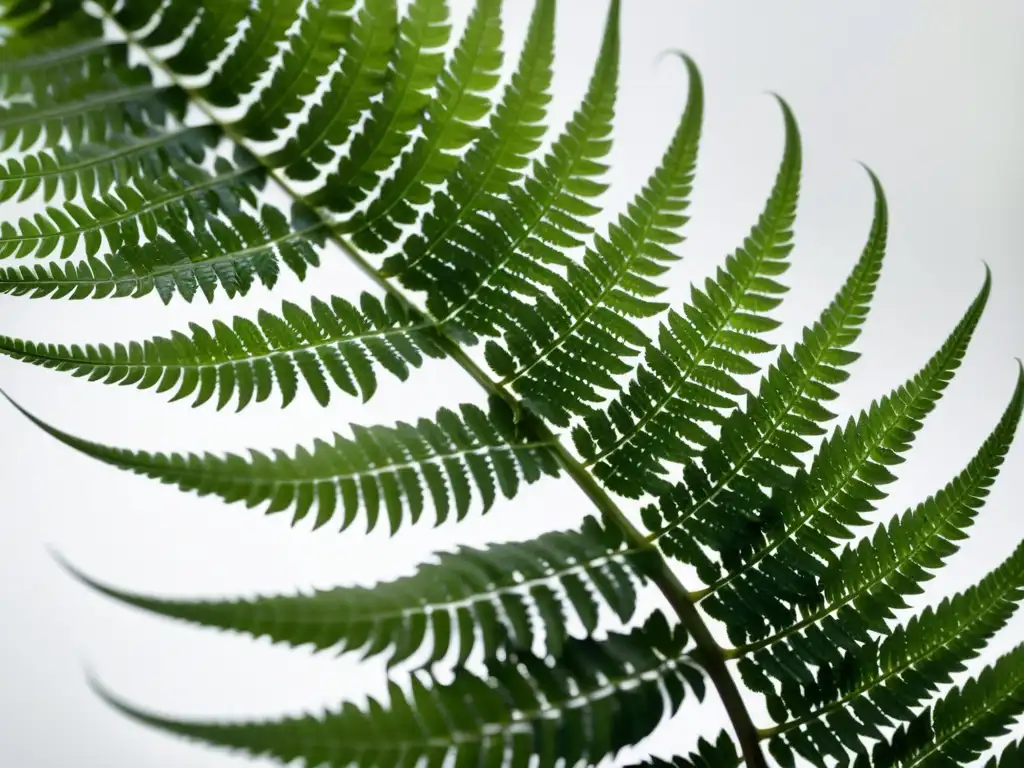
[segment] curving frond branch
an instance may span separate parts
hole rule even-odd
[[[590,635],[597,629],[599,607],[608,605],[623,622],[631,620],[636,608],[636,583],[644,583],[643,573],[634,568],[627,554],[610,552],[603,538],[590,534],[585,526],[583,532],[561,531],[547,533],[534,540],[497,544],[481,549],[467,547],[436,555],[436,562],[421,565],[413,575],[368,587],[342,587],[289,596],[271,596],[225,601],[171,600],[140,595],[105,586],[63,563],[81,582],[116,600],[148,612],[204,626],[239,632],[294,646],[312,645],[317,650],[336,647],[341,652],[363,651],[364,658],[386,653],[392,666],[422,651],[430,651],[424,666],[434,665],[452,654],[461,667],[478,646],[488,660],[509,649],[528,651],[539,643],[549,657],[560,658],[571,639],[566,622],[570,612]]]
[[[890,468],[899,464],[961,363],[988,300],[992,281],[987,268],[985,281],[977,297],[941,348],[913,378],[867,409],[823,443],[808,469],[798,471],[791,488],[775,489],[770,505],[761,511],[763,535],[747,540],[743,563],[708,588],[710,595],[703,603],[709,613],[728,625],[733,642],[757,641],[768,635],[772,627],[791,625],[795,619],[793,602],[807,599],[815,593],[813,577],[821,575],[834,559],[835,541],[853,537],[850,528],[867,524],[864,514],[874,511],[876,501],[886,497],[881,487],[897,479]]]
[[[520,435],[530,433],[512,421],[512,414],[501,401],[494,401],[488,414],[474,405],[461,405],[458,413],[442,407],[433,420],[420,419],[415,426],[400,421],[395,427],[351,425],[351,439],[335,433],[331,441],[316,440],[310,450],[299,445],[292,455],[275,449],[272,456],[252,450],[248,459],[235,454],[166,454],[117,448],[79,438],[55,428],[14,404],[31,421],[67,446],[100,461],[203,496],[213,494],[230,503],[243,502],[250,508],[266,503],[266,515],[293,509],[293,524],[315,512],[314,528],[321,528],[339,512],[344,513],[340,528],[344,531],[362,515],[368,533],[378,526],[383,511],[392,535],[404,524],[415,524],[423,515],[428,497],[438,526],[447,520],[454,504],[456,521],[467,515],[475,492],[485,513],[492,508],[498,491],[506,498],[513,498],[522,482],[533,483],[545,475],[557,476],[559,467],[548,442],[529,442]]]
[[[617,398],[602,412],[593,411],[573,433],[575,444],[594,474],[611,490],[633,499],[646,491],[665,492],[664,461],[681,462],[696,455],[715,440],[701,424],[720,425],[746,390],[734,377],[759,371],[749,356],[774,349],[759,336],[779,326],[765,314],[779,305],[786,288],[774,279],[787,270],[801,173],[801,144],[797,124],[787,104],[779,98],[785,124],[785,151],[775,184],[761,217],[741,248],[729,257],[715,280],[708,277],[703,291],[694,286],[682,314],[670,310],[666,323],[661,323],[657,344],[648,343],[644,364]]]
[[[239,412],[252,402],[265,402],[275,390],[280,392],[283,408],[291,403],[298,392],[301,381],[323,407],[329,404],[333,387],[366,401],[377,391],[377,368],[383,368],[403,381],[409,376],[410,367],[419,367],[425,357],[444,357],[432,325],[413,317],[390,296],[382,303],[367,293],[362,295],[358,308],[342,298],[330,297],[327,301],[313,297],[309,311],[285,300],[279,316],[262,310],[255,321],[236,316],[230,324],[214,320],[212,331],[192,323],[187,334],[175,332],[140,342],[92,345],[54,345],[0,336],[0,352],[16,359],[100,382],[173,393],[172,401],[195,395],[193,408],[215,400],[218,410],[236,398]]]
[[[113,696],[94,682],[94,688],[114,708],[146,725],[187,738],[285,762],[303,758],[310,765],[345,766],[357,761],[393,764],[414,764],[422,760],[438,766],[450,758],[459,765],[469,761],[487,765],[502,764],[505,758],[515,765],[527,764],[532,754],[543,755],[541,766],[595,764],[646,737],[666,716],[676,713],[690,686],[703,698],[703,680],[684,655],[688,636],[679,628],[671,629],[658,612],[643,627],[626,634],[611,633],[606,640],[574,639],[567,642],[561,668],[552,669],[537,657],[523,653],[489,663],[485,679],[459,668],[450,683],[432,683],[425,675],[413,675],[408,692],[393,682],[389,686],[389,706],[371,699],[365,710],[348,703],[335,713],[267,722],[224,724],[181,721],[145,712]]]

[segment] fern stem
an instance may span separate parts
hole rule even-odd
[[[546,424],[537,421],[532,437],[536,442],[547,443],[559,464],[593,503],[607,522],[617,527],[630,549],[642,553],[649,560],[648,573],[693,639],[697,647],[692,656],[702,666],[718,692],[734,729],[747,768],[769,768],[761,746],[762,735],[755,726],[727,662],[730,655],[716,641],[691,596],[656,546],[635,526],[585,466],[573,456]],[[248,150],[254,159],[265,168],[269,179],[294,200],[305,205],[330,226],[315,207],[276,170],[265,163],[250,147],[244,136],[232,125],[225,125],[195,89],[180,83],[176,74],[144,46],[138,43],[104,8],[100,10],[103,15],[131,45],[139,49],[151,66],[160,70],[188,95],[193,104],[210,120],[223,126],[225,136],[237,145]],[[439,326],[437,343],[450,358],[461,366],[488,394],[498,397],[510,406],[515,414],[521,413],[522,405],[516,397],[493,379],[448,335]],[[329,237],[372,282],[397,300],[413,320],[432,320],[381,274],[332,226]]]

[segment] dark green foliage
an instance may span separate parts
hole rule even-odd
[[[163,232],[151,243],[128,245],[105,257],[92,255],[81,261],[52,262],[34,266],[0,267],[0,291],[16,295],[71,299],[125,297],[140,298],[154,291],[166,305],[177,295],[189,303],[199,292],[211,303],[219,287],[230,297],[247,294],[256,280],[269,289],[275,285],[280,273],[279,259],[302,280],[309,268],[319,266],[319,257],[313,245],[322,241],[326,228],[322,222],[311,218],[306,209],[296,205],[290,220],[274,207],[264,205],[258,216],[237,212],[223,218],[209,217],[193,219],[194,230],[189,231],[181,221],[162,220]],[[120,236],[124,228],[114,230]]]
[[[738,768],[742,763],[735,746],[727,733],[723,731],[714,744],[701,738],[698,743],[698,750],[687,757],[675,757],[670,760],[655,758],[635,765],[630,768]]]
[[[746,393],[735,377],[760,370],[748,357],[773,350],[773,346],[758,337],[779,325],[764,314],[779,305],[786,288],[774,279],[787,270],[801,169],[801,144],[796,122],[787,104],[780,100],[785,120],[786,148],[775,186],[757,225],[715,278],[708,278],[703,290],[693,286],[690,301],[681,314],[672,309],[659,329],[658,342],[647,344],[645,363],[605,412],[589,414],[585,424],[574,431],[575,444],[599,478],[612,490],[629,497],[639,497],[644,491],[663,492],[668,489],[658,476],[664,473],[663,461],[682,461],[715,442],[705,426],[722,424],[726,412],[736,407],[736,398]]]
[[[322,405],[330,403],[332,386],[366,401],[376,392],[378,367],[405,381],[412,367],[419,367],[425,357],[444,357],[432,325],[412,317],[390,296],[382,303],[367,293],[362,295],[359,309],[343,298],[313,299],[308,311],[291,302],[284,302],[279,316],[262,310],[255,321],[236,316],[230,325],[215,320],[212,331],[191,323],[188,335],[178,331],[141,342],[79,346],[53,345],[0,337],[0,350],[14,358],[106,383],[173,393],[172,401],[195,395],[193,407],[215,400],[219,411],[235,398],[240,411],[251,402],[264,402],[278,389],[284,407],[296,397],[301,382]]]
[[[437,562],[421,565],[416,574],[370,588],[346,587],[317,591],[310,595],[265,597],[230,601],[175,601],[130,594],[100,584],[71,569],[80,580],[110,597],[150,612],[206,626],[236,631],[296,646],[312,644],[317,650],[337,646],[343,651],[363,651],[365,657],[388,652],[393,665],[429,648],[428,665],[440,662],[451,652],[457,654],[456,666],[463,666],[480,640],[485,658],[495,658],[506,649],[531,650],[537,637],[549,656],[560,657],[570,639],[565,616],[572,614],[589,634],[597,628],[599,604],[608,605],[624,623],[634,615],[636,596],[635,579],[645,580],[630,562],[628,554],[609,552],[603,539],[588,532],[564,531],[547,533],[534,540],[492,545],[483,550],[464,547],[455,552],[437,554]],[[536,634],[535,615],[543,632]]]
[[[680,628],[670,629],[662,614],[654,614],[643,627],[626,634],[611,633],[605,640],[575,639],[568,641],[561,667],[551,669],[542,659],[524,652],[489,662],[485,679],[460,668],[450,683],[435,682],[425,675],[412,675],[408,691],[391,682],[387,705],[372,699],[365,710],[348,703],[336,712],[272,722],[223,725],[172,720],[138,710],[97,688],[110,704],[141,722],[195,740],[287,762],[302,757],[308,765],[343,766],[353,763],[394,765],[423,760],[430,766],[441,766],[452,756],[461,764],[500,765],[505,754],[512,765],[527,765],[531,755],[539,755],[539,766],[551,768],[560,763],[592,765],[647,736],[665,715],[674,714],[684,699],[686,686],[695,684],[698,697],[703,697],[699,674],[686,657],[687,636]]]
[[[869,169],[875,202],[870,234],[848,278],[815,322],[776,354],[774,311],[784,298],[802,170],[802,143],[794,113],[780,98],[786,143],[774,186],[758,222],[720,268],[675,309],[662,299],[683,242],[703,125],[704,87],[696,64],[683,54],[688,92],[675,133],[646,183],[606,229],[594,231],[612,145],[620,67],[621,3],[612,0],[588,86],[564,129],[549,137],[558,11],[556,0],[535,0],[522,51],[506,73],[501,0],[477,0],[468,18],[450,19],[446,0],[97,0],[16,0],[7,7],[0,65],[0,202],[22,208],[0,223],[0,293],[25,299],[181,298],[168,335],[105,344],[0,338],[4,356],[83,379],[152,391],[220,410],[273,400],[289,407],[302,391],[333,408],[336,390],[367,401],[385,373],[406,382],[428,357],[465,369],[487,394],[487,407],[454,403],[415,423],[363,426],[287,451],[169,454],[107,446],[25,416],[85,456],[185,490],[349,531],[447,524],[497,507],[540,478],[571,478],[595,508],[574,530],[443,553],[392,581],[281,595],[208,600],[144,596],[66,567],[85,584],[127,605],[163,616],[285,644],[387,657],[389,697],[325,714],[254,723],[197,723],[144,713],[95,686],[110,705],[148,725],[213,745],[309,766],[592,766],[637,743],[711,681],[732,725],[711,743],[689,724],[674,757],[636,764],[656,768],[764,768],[768,765],[951,768],[990,756],[986,768],[1012,768],[1024,762],[1022,741],[991,751],[1024,712],[1024,671],[1020,646],[969,680],[964,675],[1012,617],[1024,594],[1024,544],[973,586],[909,616],[910,606],[966,538],[1011,448],[1024,406],[1024,369],[1000,420],[965,468],[926,500],[888,521],[878,513],[887,488],[965,355],[990,293],[990,276],[954,331],[918,374],[828,434],[887,255],[889,212],[882,184]],[[210,322],[188,322],[189,302],[227,300],[277,286],[283,267],[303,280],[327,258],[348,261],[376,286]],[[638,627],[605,633],[602,613],[634,625],[653,583],[680,619],[672,623],[657,609]],[[766,705],[772,724],[758,730],[736,681]],[[668,563],[692,565],[701,584],[688,592]],[[612,494],[640,501],[640,531]],[[720,621],[735,647],[721,648],[706,618]],[[494,378],[463,348],[476,344]]]
[[[427,503],[435,512],[437,525],[446,521],[453,510],[457,521],[465,518],[476,490],[485,513],[493,506],[498,492],[508,499],[515,495],[522,479],[531,484],[545,475],[557,475],[558,467],[547,443],[525,440],[506,405],[496,401],[489,414],[474,405],[461,405],[459,414],[442,408],[434,420],[422,419],[415,425],[399,422],[395,427],[351,425],[351,439],[335,433],[329,442],[317,439],[310,450],[298,445],[292,455],[276,449],[272,456],[252,449],[249,459],[233,454],[164,454],[110,447],[66,434],[25,412],[38,425],[65,444],[105,463],[204,495],[215,494],[230,502],[244,502],[249,508],[267,503],[266,514],[293,509],[293,523],[315,511],[315,529],[327,524],[338,511],[344,512],[340,530],[346,530],[362,513],[368,533],[376,527],[383,511],[392,534],[405,522],[417,523]]]

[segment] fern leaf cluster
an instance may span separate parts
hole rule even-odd
[[[796,229],[804,144],[793,108],[780,97],[785,142],[775,182],[757,221],[721,267],[674,307],[663,296],[682,257],[704,123],[704,89],[697,63],[681,54],[688,84],[677,127],[660,161],[623,210],[599,227],[620,84],[621,3],[611,0],[592,74],[567,124],[554,131],[549,116],[556,65],[556,0],[536,0],[517,62],[506,62],[502,1],[477,0],[467,19],[452,19],[446,0],[134,0],[19,0],[7,7],[0,65],[0,201],[34,212],[0,221],[0,291],[7,301],[154,298],[182,317],[162,336],[94,342],[0,337],[0,353],[12,360],[220,410],[309,396],[325,407],[340,393],[368,401],[384,375],[411,382],[428,357],[468,373],[482,390],[481,402],[450,403],[414,423],[359,425],[283,450],[161,452],[103,445],[17,408],[69,449],[170,486],[323,526],[402,534],[417,524],[454,524],[475,512],[496,516],[528,483],[573,481],[595,509],[576,526],[527,540],[453,549],[390,582],[229,599],[175,598],[138,594],[62,563],[80,582],[128,606],[197,625],[300,646],[388,658],[388,695],[314,715],[257,722],[199,722],[148,712],[93,683],[110,706],[144,724],[210,745],[307,765],[592,766],[637,745],[687,701],[715,688],[731,726],[716,736],[694,732],[676,755],[652,756],[637,766],[700,768],[827,766],[944,768],[987,759],[986,768],[1016,767],[1024,756],[1015,726],[1024,709],[1021,647],[970,673],[1024,599],[1024,544],[973,586],[913,609],[970,532],[1007,457],[1024,409],[1024,369],[1000,419],[961,473],[891,520],[879,519],[889,486],[967,354],[991,292],[990,274],[940,349],[909,379],[839,426],[836,406],[879,282],[888,244],[889,204],[873,171],[874,218],[858,260],[829,305],[787,345],[776,343]],[[200,326],[184,306],[198,297],[218,303],[276,286],[283,268],[304,280],[327,258],[344,260],[374,284],[356,297],[330,294]],[[658,591],[676,616],[638,606]],[[750,704],[756,696],[771,720],[758,727]],[[685,587],[675,564],[688,565],[700,583]],[[607,632],[603,614],[625,625]]]

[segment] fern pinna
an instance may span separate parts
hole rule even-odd
[[[599,55],[578,108],[560,134],[547,131],[554,55],[555,0],[537,0],[519,62],[503,80],[501,2],[478,0],[467,20],[451,20],[445,0],[17,0],[8,6],[3,40],[0,199],[39,202],[36,214],[0,224],[0,290],[15,297],[68,299],[158,296],[166,304],[244,296],[257,283],[272,288],[283,268],[305,278],[331,243],[377,286],[359,298],[322,295],[305,303],[117,343],[68,345],[0,336],[0,351],[16,360],[219,409],[311,396],[323,406],[349,395],[368,401],[383,375],[410,380],[426,358],[448,358],[481,385],[481,402],[452,404],[411,424],[357,426],[288,451],[235,455],[152,453],[102,445],[25,415],[65,445],[111,465],[201,494],[348,529],[451,523],[515,497],[524,484],[567,475],[596,507],[575,530],[441,554],[412,575],[380,585],[224,601],[164,599],[108,585],[64,563],[82,583],[144,611],[280,642],[388,656],[389,699],[275,722],[207,723],[155,715],[95,686],[111,706],[142,723],[201,742],[306,765],[412,766],[595,765],[638,743],[710,683],[724,703],[733,729],[696,740],[689,756],[652,756],[646,765],[727,768],[741,765],[957,766],[984,758],[1024,710],[1024,657],[1019,646],[967,680],[957,676],[1007,622],[1024,595],[1024,544],[976,585],[911,616],[908,603],[966,538],[1012,442],[1024,403],[1024,374],[997,425],[962,472],[935,494],[864,535],[917,434],[964,358],[990,293],[989,275],[940,349],[912,377],[840,427],[829,407],[844,382],[881,273],[889,225],[885,194],[874,173],[875,214],[862,254],[834,299],[792,345],[775,350],[772,311],[783,301],[801,178],[801,140],[795,115],[780,98],[786,140],[777,177],[758,221],[720,268],[675,308],[660,299],[682,239],[702,128],[703,90],[697,66],[683,55],[690,86],[679,124],[658,168],[612,224],[597,229],[619,74],[620,2],[612,0]],[[659,589],[676,614],[636,615],[642,589]],[[1021,765],[1020,741],[989,757],[992,768]],[[629,625],[618,633],[598,631],[602,608]],[[747,704],[760,698],[773,722],[757,727]],[[673,561],[690,566],[701,586],[683,587]],[[395,670],[418,653],[424,663],[408,673]],[[714,640],[715,623],[729,635],[729,648]]]

